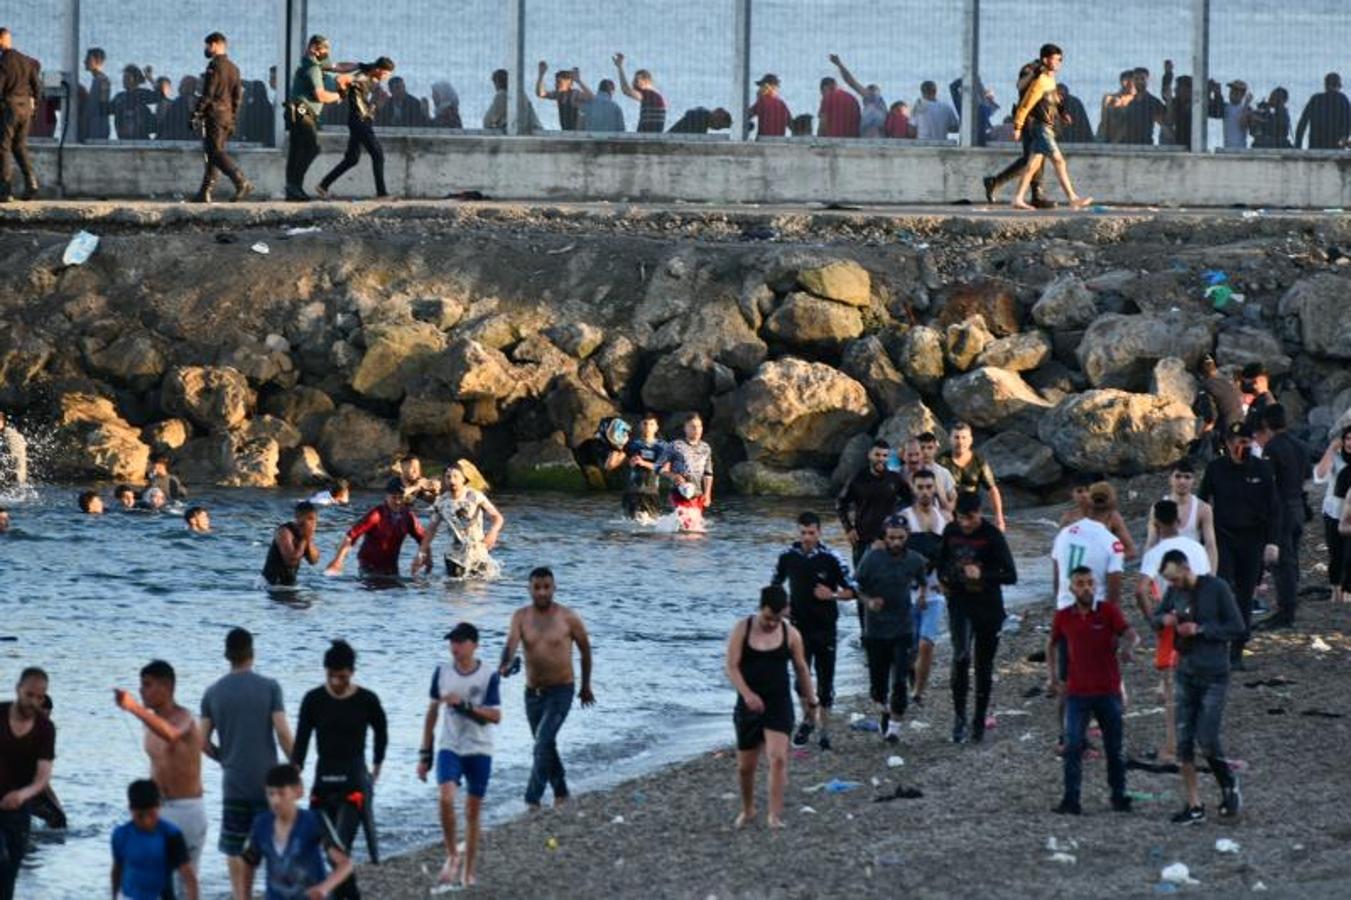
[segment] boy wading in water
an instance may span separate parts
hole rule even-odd
[[[1011,204],[1014,209],[1034,210],[1025,198],[1032,181],[1049,157],[1072,209],[1083,209],[1092,203],[1092,198],[1079,197],[1074,190],[1069,176],[1067,164],[1055,140],[1055,127],[1058,120],[1058,95],[1055,74],[1063,64],[1063,51],[1055,44],[1045,44],[1039,51],[1041,70],[1027,87],[1014,114],[1014,140],[1021,140],[1023,128],[1031,130],[1028,146],[1031,156],[1019,182],[1016,194]]]

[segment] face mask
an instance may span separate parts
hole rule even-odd
[[[214,55],[210,48],[204,48],[204,57],[208,59],[212,59]]]

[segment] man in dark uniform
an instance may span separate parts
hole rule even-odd
[[[26,187],[21,199],[30,200],[37,196],[38,184],[27,148],[27,138],[38,98],[42,96],[40,67],[37,61],[14,49],[12,35],[8,28],[0,27],[0,183],[0,202],[13,201],[13,169],[11,154],[24,175]]]
[[[307,202],[310,198],[303,189],[305,173],[320,153],[318,139],[319,119],[325,104],[338,102],[350,79],[347,75],[330,75],[324,71],[323,64],[329,57],[330,47],[328,39],[320,35],[313,35],[309,40],[306,53],[294,75],[289,96],[287,119],[290,132],[288,150],[285,194],[288,201]]]
[[[1287,431],[1287,412],[1281,403],[1273,403],[1264,407],[1259,414],[1259,429],[1254,433],[1274,477],[1279,505],[1279,522],[1275,534],[1275,542],[1279,549],[1279,557],[1273,570],[1278,610],[1257,625],[1261,629],[1289,627],[1294,624],[1298,596],[1299,552],[1306,512],[1304,482],[1311,468],[1310,454],[1306,446]]]
[[[1231,642],[1231,664],[1242,669],[1242,652],[1251,623],[1254,595],[1264,565],[1274,565],[1279,557],[1278,539],[1280,516],[1275,480],[1270,467],[1265,461],[1251,456],[1251,430],[1242,421],[1231,424],[1226,437],[1226,455],[1213,461],[1207,466],[1197,496],[1212,504],[1219,559],[1218,575],[1231,585],[1245,624],[1245,636]]]
[[[202,85],[201,96],[193,115],[194,120],[201,123],[204,152],[204,172],[201,187],[194,200],[201,203],[210,203],[212,190],[217,178],[217,171],[224,174],[235,186],[234,202],[242,201],[252,192],[253,186],[244,176],[226,151],[226,142],[233,132],[243,97],[243,89],[239,69],[227,56],[227,39],[221,32],[214,32],[206,36],[204,54],[209,60]]]

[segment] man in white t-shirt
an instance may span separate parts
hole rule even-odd
[[[439,664],[432,678],[417,774],[424,782],[434,762],[439,789],[440,817],[447,856],[437,882],[469,888],[475,884],[482,802],[491,776],[494,728],[501,720],[500,673],[476,658],[479,636],[476,626],[462,621],[444,637],[450,642],[451,662]],[[461,781],[466,783],[466,849],[461,873],[457,842],[454,798]],[[439,752],[433,758],[433,744],[438,719],[442,724]]]
[[[935,474],[937,493],[937,503],[947,514],[951,514],[955,506],[957,492],[955,478],[951,472],[937,462],[939,443],[937,436],[931,431],[921,432],[918,438],[924,467]]]
[[[1165,553],[1175,549],[1185,553],[1191,570],[1199,576],[1211,574],[1212,568],[1207,548],[1190,537],[1182,535],[1179,508],[1175,500],[1165,499],[1154,503],[1150,530],[1158,535],[1158,541],[1143,555],[1136,591],[1137,607],[1148,622],[1168,586],[1160,571]],[[1177,657],[1174,644],[1175,631],[1170,627],[1157,632],[1155,667],[1160,674],[1165,700],[1165,743],[1156,756],[1159,763],[1175,762],[1176,732],[1174,717],[1173,671],[1176,667]]]
[[[923,141],[944,141],[948,139],[948,135],[959,130],[960,121],[954,108],[947,102],[938,98],[937,85],[931,81],[925,81],[921,86],[921,98],[915,103],[913,119],[917,130],[916,139]]]

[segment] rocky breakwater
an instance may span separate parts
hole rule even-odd
[[[494,223],[354,222],[273,244],[266,257],[246,249],[259,236],[241,228],[224,240],[187,229],[107,235],[88,265],[62,268],[59,252],[68,236],[54,231],[0,231],[0,401],[31,429],[49,422],[57,449],[45,463],[49,477],[138,481],[151,451],[166,450],[189,482],[237,485],[312,484],[333,476],[377,484],[395,457],[411,450],[434,462],[469,456],[497,481],[522,488],[583,489],[595,427],[603,417],[655,409],[673,434],[691,411],[704,415],[723,481],[744,492],[820,496],[856,471],[875,435],[894,441],[965,420],[1003,480],[1030,500],[1056,489],[1073,468],[1129,475],[1163,467],[1182,456],[1196,435],[1191,370],[1209,352],[1225,367],[1260,359],[1270,367],[1305,436],[1316,442],[1351,415],[1351,274],[1327,250],[1347,229],[1223,223],[1186,227],[1148,220],[1006,225],[959,220],[914,222],[898,239],[838,232],[809,243],[759,243],[689,230],[551,229],[547,217],[508,229]],[[1223,267],[1247,299],[1217,313],[1202,296],[1200,272]]]

